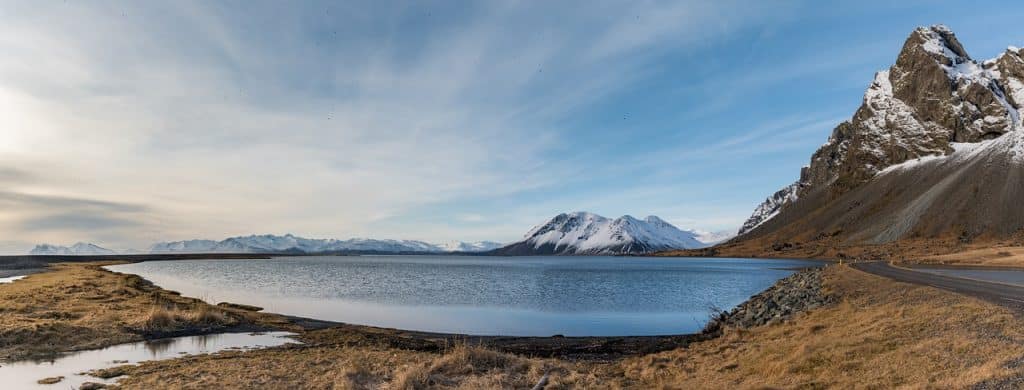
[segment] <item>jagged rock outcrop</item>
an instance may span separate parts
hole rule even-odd
[[[797,190],[779,202],[774,195],[756,208],[740,234],[748,234],[760,227],[801,199],[813,199],[817,204],[811,210],[836,200],[877,177],[880,172],[895,165],[932,156],[947,156],[954,153],[956,143],[976,143],[997,138],[1009,132],[1021,131],[1020,102],[1024,100],[1024,63],[1020,49],[1012,47],[995,59],[979,63],[971,58],[952,32],[945,26],[918,27],[907,39],[893,66],[887,70],[878,72],[865,93],[863,102],[851,119],[838,125],[826,143],[813,154],[809,165],[802,169],[798,182],[778,192]]]

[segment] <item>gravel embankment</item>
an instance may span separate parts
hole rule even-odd
[[[723,312],[709,323],[705,329],[705,333],[714,333],[719,331],[724,327],[748,328],[786,320],[797,314],[833,303],[835,298],[824,294],[822,287],[822,281],[825,271],[823,267],[803,270],[778,281],[768,289],[754,296],[731,311]]]

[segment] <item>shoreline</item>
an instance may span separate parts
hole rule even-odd
[[[464,343],[481,346],[503,352],[529,356],[560,358],[574,360],[605,361],[681,348],[696,342],[705,341],[719,336],[718,332],[702,332],[679,334],[632,336],[523,336],[477,335],[420,331],[360,325],[259,311],[254,313],[262,317],[262,321],[247,321],[225,327],[185,327],[169,331],[149,332],[135,332],[140,337],[129,341],[150,340],[171,337],[224,333],[281,330],[298,332],[297,339],[305,341],[309,338],[328,343],[332,337],[360,344],[379,344],[419,351],[432,352],[442,351],[449,346]],[[108,270],[105,266],[119,263],[149,261],[149,258],[133,258],[127,261],[114,261],[90,262],[94,257],[77,259],[74,263],[53,263],[35,274],[43,274],[59,269],[90,269],[117,279],[124,278],[136,279],[149,288],[149,294],[175,296],[213,307],[216,302],[204,302],[194,297],[182,297],[176,292],[164,289],[139,276]],[[81,350],[77,348],[68,348],[60,351],[47,351],[51,354]],[[233,314],[246,313],[241,309],[234,309]],[[238,258],[239,254],[220,258]],[[46,257],[45,260],[56,260],[61,258]],[[230,310],[221,305],[216,305],[219,309]],[[102,344],[101,347],[115,344]],[[716,319],[709,318],[709,323]]]

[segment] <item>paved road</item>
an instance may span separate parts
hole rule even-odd
[[[907,269],[894,267],[885,262],[867,262],[850,264],[855,268],[866,272],[900,281],[930,286],[974,297],[1021,311],[1024,311],[1024,286],[1018,286],[1014,285],[959,278],[928,273],[915,271]]]

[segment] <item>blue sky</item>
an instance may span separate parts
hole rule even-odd
[[[875,71],[891,66],[907,34],[917,25],[948,24],[975,59],[991,58],[1010,45],[1024,45],[1024,8],[1017,2],[989,2],[982,8],[951,1],[853,2],[839,6],[817,2],[320,2],[3,2],[0,13],[0,103],[9,112],[0,118],[0,182],[0,252],[20,252],[38,242],[90,241],[116,248],[143,248],[153,241],[288,232],[306,236],[513,241],[533,225],[561,211],[586,210],[609,216],[655,214],[683,228],[735,229],[763,197],[791,181],[836,124],[852,115]]]

